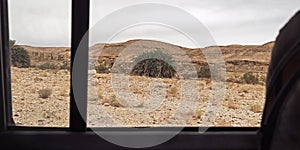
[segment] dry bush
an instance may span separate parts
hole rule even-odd
[[[109,73],[110,71],[108,67],[103,64],[99,64],[101,65],[94,65],[96,66],[89,68],[91,69],[95,69],[97,73]]]
[[[43,63],[45,64],[41,64],[36,67],[42,70],[44,70],[48,69],[53,70],[58,69],[58,66],[54,64],[50,63]]]
[[[246,73],[241,77],[241,81],[244,83],[251,84],[259,84],[259,80],[257,75],[255,76],[252,72],[248,72]]]
[[[202,114],[202,110],[198,110],[194,113],[194,117],[198,119],[201,119],[203,112]]]
[[[114,107],[122,107],[122,104],[118,103],[120,102],[118,101],[116,96],[115,95],[111,95],[109,98],[109,104]]]
[[[230,82],[234,83],[237,82],[235,78],[231,77],[228,77],[226,80],[226,82]]]
[[[36,77],[34,79],[35,82],[39,82],[43,80],[42,78]]]
[[[169,90],[168,91],[169,95],[175,97],[177,93],[178,90],[176,86],[171,86]]]
[[[22,46],[15,45],[15,41],[12,41],[11,48],[10,46],[11,54],[11,60],[12,66],[20,68],[26,68],[30,67],[31,62],[30,57],[28,51],[21,47]]]
[[[70,70],[70,63],[66,62],[63,63],[63,64],[59,66],[59,69],[62,70]]]
[[[230,96],[226,95],[225,101],[226,99],[227,103],[227,107],[231,109],[237,109],[238,108],[234,101]]]
[[[262,106],[260,104],[256,103],[254,104],[253,104],[249,107],[251,107],[250,110],[256,113],[258,113],[262,112]]]
[[[208,63],[206,63],[202,66],[201,66],[197,72],[198,76],[198,78],[210,78],[211,76],[210,69]]]
[[[40,76],[44,77],[48,77],[50,75],[46,72],[42,72],[41,71]]]
[[[60,90],[60,96],[68,96],[69,95],[68,91],[69,87],[62,87]]]
[[[174,62],[173,61],[172,58],[173,60],[172,56],[166,53],[165,54],[161,49],[147,52],[145,52],[134,59],[134,63],[136,64],[133,68],[131,74],[134,75],[145,76],[157,78],[169,78],[178,77],[178,75],[177,73],[170,63]]]
[[[38,91],[39,97],[44,99],[49,98],[52,93],[52,90],[48,88],[44,89],[42,89]]]

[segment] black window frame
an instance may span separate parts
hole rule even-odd
[[[0,147],[10,145],[10,147],[17,148],[27,146],[33,149],[37,149],[41,148],[45,149],[62,148],[81,149],[86,148],[91,149],[100,148],[121,148],[100,138],[89,128],[87,128],[86,119],[86,114],[80,114],[79,110],[87,110],[87,91],[80,102],[85,103],[86,105],[76,105],[73,88],[72,79],[73,75],[71,72],[70,107],[70,123],[68,128],[52,127],[27,127],[15,126],[12,119],[11,96],[10,64],[8,16],[8,5],[7,0],[0,0],[0,16],[1,22],[0,27],[1,29],[0,34],[0,84],[1,88],[0,93]],[[257,149],[260,137],[256,132],[260,129],[256,127],[209,127],[205,133],[200,134],[197,127],[185,127],[179,134],[169,141],[153,148],[154,149],[242,149]],[[85,42],[79,47],[87,50],[83,57],[88,57],[88,36],[82,40],[85,34],[88,34],[89,24],[89,16],[90,0],[72,0],[71,56],[71,71],[72,69],[76,52],[80,42]],[[159,132],[154,133],[132,130],[125,128],[98,128],[107,134],[113,134],[119,136],[127,136],[136,132],[143,134],[157,134],[157,136],[167,134],[168,129],[173,127],[165,127],[161,128],[157,128]],[[82,62],[80,78],[81,76],[83,81],[87,81],[88,62]],[[39,140],[41,144],[34,145]]]

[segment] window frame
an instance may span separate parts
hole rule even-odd
[[[8,15],[7,0],[2,0],[0,3],[1,7],[0,11],[1,15],[0,16],[1,22],[0,29],[1,27],[0,35],[1,33],[0,40],[0,56],[1,54],[0,63],[0,70],[1,72],[0,77],[1,75],[0,83],[1,89],[0,93],[1,97],[0,106],[0,114],[1,112],[0,121],[0,130],[6,130],[8,125],[13,125],[14,123],[12,117],[11,95],[11,82],[10,71],[10,67],[6,67],[10,65],[10,61],[9,44]]]
[[[34,149],[42,145],[34,145],[34,142],[41,141],[47,149],[57,148],[57,144],[61,145],[61,148],[65,148],[80,149],[85,148],[94,149],[98,147],[105,148],[121,148],[100,138],[89,128],[87,128],[86,119],[87,111],[85,114],[81,114],[78,110],[87,110],[87,91],[83,95],[84,98],[79,101],[86,105],[76,105],[73,89],[72,78],[73,80],[73,74],[71,71],[70,101],[70,111],[69,128],[54,127],[29,127],[15,126],[12,119],[11,96],[10,61],[8,17],[8,5],[7,0],[0,0],[0,7],[1,31],[0,42],[0,87],[1,85],[0,94],[0,142],[1,140],[0,146],[10,145],[12,147],[21,147],[25,145]],[[157,149],[197,149],[201,148],[206,149],[257,149],[260,137],[256,132],[260,129],[256,127],[209,127],[205,133],[200,134],[197,127],[185,127],[179,134],[169,141],[163,144],[156,146]],[[73,64],[79,43],[83,41],[83,47],[81,44],[80,48],[87,49],[85,52],[84,57],[88,57],[88,46],[89,41],[88,36],[82,40],[85,34],[88,34],[89,24],[89,18],[90,0],[72,0],[71,47],[71,70],[74,68]],[[98,128],[107,134],[110,134],[118,136],[127,136],[131,134],[157,134],[157,136],[167,134],[169,129],[173,127],[167,127],[157,128],[159,132],[151,133],[152,132],[130,130],[130,128],[122,127],[124,128]],[[86,82],[85,86],[87,90],[87,83],[88,62],[82,62],[81,70],[85,70],[80,73],[81,80]],[[19,144],[15,144],[16,140]]]
[[[71,63],[70,88],[70,122],[69,126],[72,131],[86,131],[87,125],[85,120],[87,120],[87,98],[88,66],[88,62],[81,62],[80,71],[76,71],[76,76],[79,76],[83,82],[81,84],[86,90],[82,92],[77,103],[80,102],[80,106],[76,104],[73,85],[73,78],[74,76],[73,71],[76,52],[81,50],[81,57],[85,57],[88,58],[89,40],[89,18],[90,0],[72,0],[72,11],[71,36]]]

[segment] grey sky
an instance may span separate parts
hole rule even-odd
[[[180,8],[194,16],[208,29],[218,45],[241,44],[262,44],[274,40],[279,30],[300,8],[300,0],[253,0],[249,1],[245,0],[108,0],[91,0],[91,27],[104,17],[124,7],[147,2],[150,3],[159,3],[166,4]],[[9,0],[10,24],[10,33],[11,39],[16,39],[18,44],[23,44],[39,46],[69,46],[70,42],[71,4],[70,0]],[[159,40],[187,47],[195,47],[192,42],[181,34],[165,26],[149,25],[142,24],[128,29],[119,34],[110,42],[119,42],[138,38]],[[92,37],[91,43],[104,42]],[[178,21],[178,24],[184,24],[180,18],[170,18]],[[120,23],[129,16],[124,15],[120,17]],[[93,31],[97,35],[106,31]],[[142,15],[140,11],[136,13]],[[150,12],[153,10],[145,10]]]

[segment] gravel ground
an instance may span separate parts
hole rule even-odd
[[[89,78],[88,118],[87,123],[89,127],[106,127],[129,126],[196,126],[207,125],[206,118],[213,115],[212,119],[208,121],[209,125],[218,126],[259,126],[264,102],[264,94],[265,92],[264,85],[258,85],[242,84],[230,82],[226,82],[227,90],[223,101],[216,99],[217,106],[220,105],[219,112],[208,113],[206,110],[210,100],[213,87],[212,82],[208,79],[201,79],[184,81],[176,79],[155,79],[146,77],[134,76],[128,77],[128,83],[123,87],[121,83],[126,79],[124,75],[119,75],[120,80],[114,79],[121,82],[115,83],[113,88],[111,82],[112,74],[91,74]],[[67,127],[69,118],[69,82],[70,76],[68,71],[64,70],[40,70],[33,68],[26,69],[12,68],[12,87],[13,117],[17,125],[28,126],[60,126]],[[52,89],[52,93],[49,97],[44,99],[39,97],[38,91],[47,88]],[[188,88],[193,85],[200,85],[195,88]],[[113,89],[122,95],[115,95]],[[199,95],[197,97],[193,96],[193,92]]]

